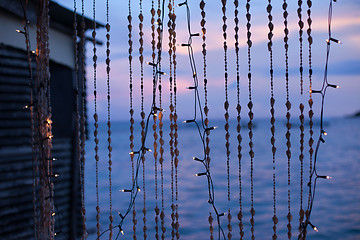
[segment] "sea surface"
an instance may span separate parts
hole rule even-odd
[[[332,179],[318,179],[316,194],[310,221],[320,230],[316,232],[308,227],[308,239],[328,240],[333,239],[351,240],[360,239],[360,118],[330,118],[325,120],[325,128],[328,134],[325,138],[325,143],[320,145],[317,169],[319,175],[330,175]],[[194,174],[205,171],[203,165],[191,158],[203,156],[201,141],[198,133],[193,124],[182,124],[180,118],[178,133],[179,165],[178,170],[179,218],[181,239],[211,239],[208,219],[210,211],[214,218],[214,213],[208,201],[208,190],[206,177],[195,177]],[[239,171],[238,144],[236,138],[236,120],[231,120],[230,125],[230,193],[231,201],[227,201],[227,175],[224,120],[210,122],[210,126],[220,126],[215,130],[211,131],[210,138],[211,173],[215,190],[215,205],[220,212],[226,212],[231,209],[233,239],[239,239],[239,231],[237,215],[239,211]],[[253,171],[254,185],[255,235],[256,239],[271,239],[273,232],[273,167],[272,163],[270,121],[266,119],[255,120],[253,141],[255,154]],[[114,226],[120,222],[119,212],[124,214],[129,204],[130,194],[118,190],[131,188],[131,171],[129,129],[130,125],[129,121],[112,123],[111,129],[112,161],[112,213],[114,217]],[[143,239],[143,215],[142,210],[146,198],[146,213],[147,239],[155,239],[155,204],[161,205],[160,170],[157,174],[157,201],[155,185],[155,170],[153,153],[149,152],[146,156],[145,165],[145,192],[143,188],[143,172],[142,165],[139,171],[139,186],[141,190],[136,198],[137,219],[136,232],[139,239]],[[288,183],[286,148],[286,123],[284,119],[276,119],[276,211],[279,221],[277,228],[278,239],[287,239]],[[300,189],[300,139],[299,120],[295,116],[292,120],[291,139],[291,195],[292,231],[293,239],[297,239],[299,222],[299,214],[301,194]],[[96,239],[96,203],[95,172],[93,124],[89,124],[89,139],[86,144],[85,195],[86,203],[88,239]],[[99,169],[99,197],[101,213],[100,218],[102,233],[109,227],[109,180],[107,148],[107,124],[101,121],[99,128],[99,154],[100,158]],[[242,187],[241,198],[245,234],[244,239],[251,239],[250,222],[250,164],[247,120],[243,119],[241,133],[242,137],[241,180]],[[169,150],[169,122],[165,122],[163,127],[165,144],[164,159],[164,195],[166,239],[171,239],[171,160]],[[309,170],[309,126],[305,124],[304,161],[303,209],[307,209]],[[124,220],[123,230],[125,235],[120,235],[118,239],[132,239],[132,214],[130,213]],[[135,121],[135,150],[140,147],[140,123]],[[153,149],[153,129],[149,127],[146,147]],[[222,226],[227,236],[227,215],[220,218]],[[319,124],[315,121],[313,138],[317,139],[319,135]],[[214,239],[218,239],[218,230],[214,219]],[[101,239],[108,239],[108,232],[106,232]],[[114,240],[119,230],[114,229]]]

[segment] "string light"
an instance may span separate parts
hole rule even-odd
[[[324,76],[323,82],[321,90],[310,90],[310,94],[313,93],[321,93],[321,104],[320,127],[320,132],[319,136],[315,150],[314,156],[314,160],[313,165],[310,161],[310,173],[308,185],[309,189],[309,199],[308,208],[306,212],[306,219],[302,227],[301,231],[297,239],[305,239],[307,234],[306,229],[309,224],[317,233],[318,229],[310,222],[315,197],[317,180],[318,178],[327,179],[331,179],[331,176],[318,175],[317,170],[317,160],[319,153],[320,143],[325,143],[323,136],[328,134],[323,130],[324,112],[324,105],[327,87],[335,88],[339,87],[337,85],[329,84],[327,79],[329,58],[330,52],[330,41],[337,42],[335,43],[340,43],[340,41],[331,37],[331,32],[332,8],[332,4],[334,0],[330,0],[329,6],[328,25],[328,35],[329,35],[327,43],[327,49]]]
[[[194,90],[195,100],[195,108],[194,117],[191,121],[187,120],[185,122],[189,121],[195,124],[200,136],[202,142],[204,159],[201,159],[193,156],[193,160],[200,162],[205,166],[206,172],[197,174],[207,175],[209,198],[208,203],[211,204],[215,213],[218,227],[219,240],[221,236],[226,240],[225,234],[221,226],[220,221],[220,216],[224,216],[219,213],[215,205],[215,192],[213,183],[212,178],[210,172],[209,151],[205,144],[205,134],[209,134],[211,130],[218,128],[216,127],[207,127],[204,121],[202,108],[201,107],[201,102],[199,97],[198,84],[198,78],[196,72],[196,65],[193,54],[192,43],[192,37],[197,35],[192,34],[191,30],[190,11],[187,0],[177,6],[185,6],[187,13],[187,22],[189,38],[188,39],[188,45],[187,47],[189,55],[189,60],[193,76],[194,86],[187,88],[193,90]],[[197,117],[197,111],[199,111],[201,119],[200,124],[196,121]],[[209,217],[210,227],[212,229],[212,222],[212,218]],[[199,129],[203,129],[203,134],[201,130]],[[207,161],[204,160],[208,157]],[[211,229],[211,234],[213,233]],[[207,106],[204,108],[207,109]]]
[[[119,235],[122,230],[122,226],[126,217],[130,212],[133,208],[137,195],[141,191],[137,190],[140,189],[138,186],[139,171],[142,158],[143,160],[145,153],[152,150],[145,147],[150,116],[153,114],[153,110],[156,108],[155,101],[155,96],[153,96],[153,100],[150,113],[148,115],[144,123],[145,127],[144,128],[144,132],[143,136],[141,140],[141,145],[140,150],[136,151],[130,151],[130,155],[138,154],[137,158],[134,165],[134,176],[132,182],[129,204],[125,212],[117,225],[111,228],[111,230],[117,228],[120,230],[115,240],[118,239]],[[161,59],[160,56],[162,46],[163,26],[162,24],[159,24],[159,40],[158,44],[159,48],[159,52],[157,58],[157,62],[154,66],[150,64],[149,65],[155,68],[155,73],[153,83],[156,89],[157,84],[160,76],[162,72],[159,69]],[[162,0],[161,13],[161,22],[163,22],[164,16],[164,8],[165,0]],[[102,232],[96,239],[98,240],[104,234],[110,230],[109,228]],[[130,14],[129,15],[131,18]]]

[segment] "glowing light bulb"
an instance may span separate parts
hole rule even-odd
[[[202,162],[205,161],[198,158],[194,157],[193,157],[193,160]]]
[[[189,120],[182,121],[184,122],[182,123],[186,123],[195,122],[195,120],[193,119]]]
[[[214,127],[206,128],[205,131],[213,130],[219,127],[215,126]]]
[[[54,212],[50,215],[55,216],[57,214]]]
[[[193,176],[201,176],[206,175],[206,172],[202,172],[204,173],[198,173]]]
[[[319,178],[328,179],[332,179],[332,177],[330,176],[316,176]]]
[[[152,62],[145,62],[149,65],[154,67],[158,66],[154,63]]]
[[[33,106],[33,104],[29,104],[27,105],[26,105],[22,108],[24,109],[28,109]]]
[[[140,187],[137,187],[137,191],[140,192],[141,192],[141,191]]]
[[[158,74],[163,75],[168,75],[166,73],[161,71],[157,71]]]
[[[16,29],[16,32],[23,34],[25,34],[25,32],[18,29]]]
[[[329,87],[336,88],[340,88],[340,86],[332,84],[328,84]]]
[[[55,179],[56,178],[60,176],[59,174],[54,174]]]
[[[124,235],[124,231],[122,230],[120,230],[121,234]]]
[[[123,189],[118,191],[125,192],[131,192],[131,190],[127,189]]]
[[[309,222],[309,224],[313,229],[313,231],[314,229],[317,233],[318,231],[317,227],[313,225],[313,224]]]

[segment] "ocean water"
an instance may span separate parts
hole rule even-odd
[[[360,239],[360,118],[332,118],[325,121],[325,128],[328,133],[325,139],[326,143],[321,145],[319,155],[317,169],[319,174],[333,176],[330,180],[318,179],[316,194],[311,220],[318,228],[318,233],[308,227],[308,239],[340,239],[347,240]],[[194,174],[204,171],[202,164],[193,160],[193,156],[202,156],[201,143],[195,127],[190,124],[181,124],[180,118],[178,131],[179,139],[178,148],[180,152],[178,172],[180,239],[210,239],[208,216],[212,209],[208,202],[208,191],[206,177],[195,177]],[[230,162],[231,202],[227,202],[227,177],[224,120],[209,122],[213,126],[220,126],[210,134],[211,172],[215,189],[215,202],[219,212],[226,212],[230,207],[232,216],[232,239],[239,239],[239,232],[237,216],[239,209],[239,182],[238,177],[239,161],[237,155],[236,120],[230,122],[230,145],[231,151]],[[255,234],[256,239],[271,239],[272,233],[273,198],[272,181],[272,164],[270,123],[268,119],[255,120],[254,137],[254,186]],[[113,166],[112,171],[112,199],[114,226],[121,220],[117,212],[125,213],[129,203],[130,194],[118,191],[122,189],[131,188],[131,164],[129,151],[129,121],[112,123]],[[286,131],[285,120],[279,118],[276,123],[276,209],[279,222],[277,228],[278,239],[287,239],[287,173],[286,142],[285,135]],[[293,117],[291,133],[292,152],[291,167],[291,212],[293,216],[292,227],[293,239],[297,239],[298,232],[300,200],[300,134],[298,118]],[[91,133],[86,145],[85,193],[89,239],[96,239],[96,205],[94,143],[93,136]],[[100,144],[99,185],[101,231],[105,231],[109,224],[109,187],[107,155],[107,133],[106,124],[101,121],[99,129]],[[155,204],[161,205],[160,186],[160,170],[158,174],[158,197],[156,201],[154,159],[152,153],[147,153],[145,162],[147,222],[147,239],[155,239]],[[251,239],[250,224],[250,167],[248,130],[244,119],[241,132],[243,140],[241,165],[242,175],[242,199],[245,239]],[[171,172],[169,146],[169,122],[164,122],[165,151],[164,156],[164,198],[166,221],[166,239],[171,239]],[[308,144],[309,128],[305,125],[304,178],[303,207],[307,207],[309,164]],[[137,218],[136,228],[138,239],[143,239],[143,220],[144,191],[140,191],[136,200]],[[131,213],[125,219],[123,227],[124,235],[120,235],[118,239],[132,239],[132,218]],[[140,123],[135,122],[135,149],[140,148]],[[152,128],[148,129],[147,147],[153,148]],[[227,216],[221,218],[221,224],[227,235]],[[315,140],[318,136],[319,126],[314,124]],[[217,240],[216,220],[213,221],[214,236]],[[142,168],[140,168],[139,184],[142,188]],[[107,233],[100,239],[109,239]],[[90,124],[89,133],[93,132],[92,124]],[[118,233],[118,229],[114,229],[114,237]]]

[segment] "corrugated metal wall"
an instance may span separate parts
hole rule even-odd
[[[0,239],[34,239],[33,222],[33,205],[32,201],[33,191],[32,185],[33,181],[32,164],[30,112],[22,107],[30,103],[29,73],[26,53],[0,44],[0,220]],[[77,164],[73,159],[73,132],[71,124],[72,106],[69,106],[70,122],[70,126],[63,126],[60,120],[61,116],[56,117],[56,111],[54,112],[53,127],[55,133],[57,128],[61,129],[68,128],[70,134],[59,136],[54,135],[53,146],[53,154],[58,160],[53,163],[55,173],[59,173],[60,177],[55,179],[55,202],[57,215],[55,225],[56,231],[63,231],[57,235],[57,239],[71,239],[77,234],[76,230],[81,228],[80,204],[79,206],[80,193],[77,186],[76,168]],[[73,75],[71,70],[67,69],[70,75],[65,79],[55,79],[54,82],[61,81],[66,84],[70,94],[74,92],[72,83]],[[59,96],[55,93],[52,97],[56,102],[69,96]],[[62,71],[66,70],[60,65],[55,65],[52,71]],[[70,103],[74,101],[70,95]],[[34,60],[34,71],[36,65]]]

